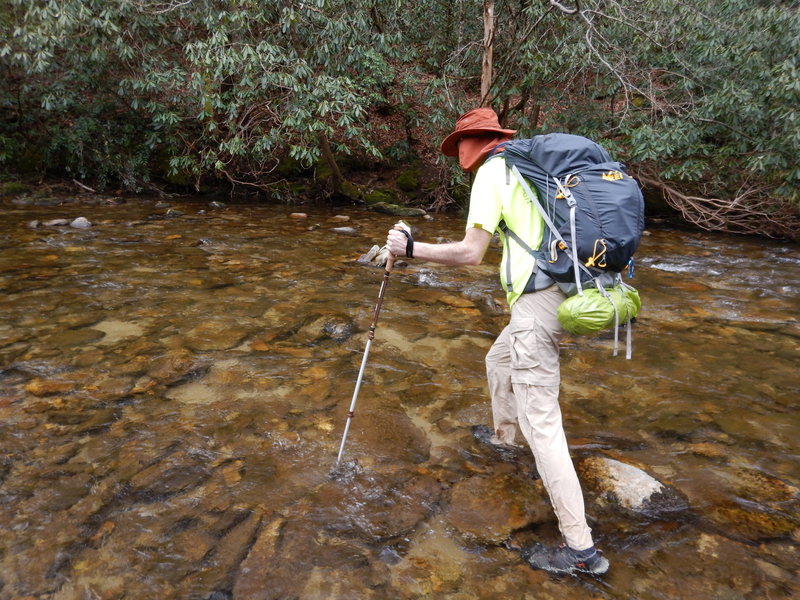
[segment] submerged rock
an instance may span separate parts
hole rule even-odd
[[[247,556],[236,574],[232,592],[232,600],[295,598],[324,598],[328,600],[343,600],[355,598],[366,600],[400,597],[390,587],[388,568],[376,560],[370,550],[357,541],[331,537],[312,520],[277,517],[266,523],[261,529]]]
[[[336,233],[343,234],[352,235],[357,233],[357,230],[354,228],[349,226],[346,226],[342,227],[336,227],[331,230]]]
[[[577,469],[582,479],[592,491],[605,501],[634,512],[649,514],[656,514],[684,510],[688,507],[688,503],[678,491],[660,482],[642,470],[632,465],[604,457],[589,457],[578,462]]]
[[[333,319],[326,322],[323,327],[323,332],[328,335],[333,339],[340,342],[349,339],[352,335],[355,329],[354,324],[350,321],[338,319]]]
[[[394,405],[377,407],[370,405],[364,393],[364,402],[353,422],[348,441],[348,450],[355,456],[363,455],[365,460],[384,463],[422,463],[430,458],[431,443],[424,431],[415,425],[402,407]],[[359,453],[359,446],[365,450]]]
[[[227,350],[240,344],[249,331],[244,327],[213,321],[201,323],[186,333],[186,345],[191,349],[198,351]]]
[[[528,479],[512,473],[502,473],[489,476],[476,476],[457,483],[453,489],[450,502],[450,508],[445,516],[448,522],[467,538],[483,543],[498,544],[507,539],[515,530],[555,518],[545,498],[546,494],[540,481]]]
[[[330,338],[338,342],[342,342],[350,338],[353,334],[355,330],[355,325],[352,320],[346,317],[334,316],[320,316],[304,324],[298,331],[295,337],[300,343],[317,343],[325,338]]]
[[[408,534],[422,521],[431,515],[442,494],[442,487],[432,476],[412,471],[396,471],[381,473],[365,469],[360,471],[334,479],[318,488],[313,504],[304,518],[311,522],[324,523],[326,532],[343,538],[354,538],[368,543],[396,539]]]
[[[253,545],[239,568],[237,578],[233,590],[233,597],[242,599],[255,597],[264,590],[264,575],[273,567],[280,533],[285,521],[281,518],[275,518],[261,528]]]
[[[704,519],[708,519],[711,524],[729,537],[754,542],[791,536],[800,527],[800,521],[795,514],[788,514],[775,510],[764,510],[745,504],[737,504],[732,502],[713,507],[704,514]]]
[[[800,500],[800,489],[796,486],[756,469],[746,468],[740,468],[735,473],[735,483],[737,490],[737,496],[761,503],[780,503]]]
[[[210,476],[210,472],[201,457],[180,451],[142,470],[130,479],[131,489],[141,498],[165,498],[176,494],[187,488],[197,486]]]
[[[26,391],[35,396],[40,397],[66,393],[74,390],[75,384],[68,381],[41,379],[43,378],[37,378],[29,382],[25,387]]]

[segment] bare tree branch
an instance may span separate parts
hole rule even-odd
[[[686,221],[704,230],[743,234],[751,234],[784,239],[797,239],[800,232],[800,212],[788,203],[769,196],[764,186],[744,183],[732,198],[703,197],[681,192],[671,184],[663,180],[655,171],[647,169],[636,175],[637,179],[646,186],[660,191],[668,205],[677,210]]]
[[[569,15],[573,15],[579,12],[580,9],[579,4],[576,0],[576,8],[568,8],[566,7],[556,0],[550,0],[550,5],[556,8],[562,12]]]
[[[137,0],[136,4],[143,10],[151,14],[162,14],[167,13],[191,4],[194,0],[171,0],[166,2],[160,1]]]

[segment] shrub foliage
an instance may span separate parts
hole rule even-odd
[[[232,184],[265,187],[280,179],[275,167],[287,157],[311,167],[325,154],[358,153],[386,159],[408,158],[410,149],[429,163],[438,162],[434,149],[457,115],[483,101],[495,106],[504,123],[525,135],[563,129],[599,139],[646,184],[658,189],[689,220],[707,228],[791,236],[798,230],[800,107],[800,14],[794,1],[768,0],[499,0],[495,1],[494,75],[489,97],[480,99],[481,58],[483,50],[482,2],[478,0],[288,0],[280,3],[243,0],[12,0],[0,6],[0,67],[5,84],[0,89],[0,163],[9,171],[65,175],[97,185],[138,190],[166,176],[196,184],[206,180],[226,180]],[[441,163],[442,187],[430,200],[438,207],[448,205],[450,190],[464,181]]]

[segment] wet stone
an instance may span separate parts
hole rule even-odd
[[[210,473],[205,461],[200,457],[180,451],[165,457],[159,461],[135,474],[130,480],[130,484],[134,492],[143,499],[168,497],[178,493],[187,488],[197,486],[207,479]]]
[[[86,598],[91,598],[99,600],[116,600],[122,597],[126,589],[126,583],[123,577],[119,576],[88,575],[81,577],[76,581],[67,582],[54,596],[52,600],[83,600]]]
[[[373,261],[380,251],[382,249],[377,245],[373,245],[369,250],[358,258],[356,261],[363,264],[367,264]]]
[[[359,446],[365,450],[364,455],[369,455],[372,460],[379,462],[421,463],[430,457],[430,442],[423,431],[414,425],[403,409],[397,406],[385,406],[380,408],[368,407],[359,411],[352,424],[348,442],[354,446],[351,451],[355,457],[359,455],[355,446]]]
[[[233,590],[233,600],[244,600],[255,597],[264,590],[265,574],[276,566],[274,560],[280,533],[284,522],[282,518],[274,518],[261,527],[255,542],[249,550],[246,557],[240,566]]]
[[[170,385],[177,383],[199,368],[196,358],[190,352],[183,350],[169,351],[166,355],[157,358],[151,362],[148,371],[149,376],[156,381],[163,384]]]
[[[239,345],[248,333],[248,329],[232,324],[213,321],[200,324],[186,333],[186,345],[190,348],[197,351],[202,351],[225,350],[233,348]]]
[[[331,230],[335,233],[347,235],[355,235],[358,230],[353,227],[347,226],[342,227],[335,227]]]
[[[796,514],[789,514],[775,510],[763,510],[743,504],[726,503],[712,508],[706,512],[705,516],[716,529],[735,539],[753,542],[788,537],[793,533],[800,524]]]
[[[394,590],[389,589],[389,575],[386,565],[376,560],[364,544],[332,537],[321,531],[318,524],[304,519],[278,519],[271,521],[263,528],[251,551],[243,564],[233,588],[233,600],[265,599],[278,600],[289,598],[323,598],[333,600],[399,598]],[[312,553],[308,551],[310,544],[314,549]]]
[[[57,348],[67,347],[80,346],[96,342],[103,338],[105,334],[103,332],[87,328],[82,329],[72,329],[60,332],[47,337],[46,340],[48,344]]]
[[[90,378],[90,383],[83,388],[85,392],[89,394],[98,401],[105,402],[118,399],[129,393],[133,386],[134,382],[132,377],[119,374],[102,374]]]
[[[746,546],[718,535],[703,533],[686,541],[686,549],[678,556],[668,544],[655,544],[653,549],[645,549],[637,556],[635,565],[638,569],[647,568],[650,572],[646,578],[641,578],[636,587],[636,597],[647,598],[713,598],[739,600],[755,597],[771,597],[768,593],[763,595],[756,592],[764,578],[758,568],[748,556]],[[633,578],[638,570],[630,569],[626,574]],[[675,570],[680,570],[681,578],[674,577]],[[616,563],[612,562],[612,568],[617,568]],[[731,564],[736,565],[736,569],[731,569]],[[620,567],[627,568],[627,564]]]
[[[70,227],[78,229],[84,229],[91,228],[92,224],[89,220],[84,217],[78,217],[69,223]]]
[[[67,381],[51,380],[37,378],[28,383],[25,388],[30,394],[40,397],[66,393],[74,390],[75,384]]]
[[[590,457],[578,461],[576,467],[582,481],[586,483],[587,487],[604,501],[631,511],[652,514],[667,513],[684,510],[689,507],[686,499],[675,489],[660,482],[639,468],[616,460],[604,457]]]
[[[544,489],[540,482],[507,473],[485,476],[475,476],[457,483],[453,487],[448,510],[445,515],[446,520],[467,539],[481,543],[498,544],[505,540],[516,530],[533,524],[545,522],[555,518],[549,505],[545,499]]]
[[[796,486],[757,470],[741,468],[735,472],[735,484],[738,496],[753,501],[764,503],[780,503],[794,501],[800,501],[800,489]]]
[[[314,522],[324,523],[325,530],[340,537],[360,539],[369,542],[394,539],[407,534],[432,513],[443,492],[439,483],[432,477],[414,472],[403,472],[377,473],[366,469],[349,477],[339,477],[319,487],[315,495],[315,504],[309,511],[308,518]]]
[[[144,333],[144,329],[141,324],[135,322],[131,322],[109,319],[93,325],[92,328],[100,331],[104,333],[105,337],[101,340],[100,344],[113,344],[121,340],[129,338],[138,338]]]
[[[55,317],[54,322],[63,327],[63,328],[74,329],[82,328],[95,325],[98,321],[96,313],[89,311],[80,311],[80,312],[60,314]]]
[[[355,330],[355,326],[350,318],[342,316],[321,316],[313,319],[303,325],[294,337],[299,343],[309,344],[314,343],[326,338],[339,342],[345,341],[351,337]]]
[[[211,597],[215,590],[229,589],[231,585],[231,574],[245,558],[254,538],[262,517],[260,513],[254,511],[229,529],[210,552],[210,556],[204,560],[201,568],[182,581],[178,589],[178,597],[192,597],[200,595],[205,598]]]

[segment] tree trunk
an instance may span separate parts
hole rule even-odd
[[[492,82],[493,70],[493,48],[494,26],[494,0],[483,0],[483,7],[484,34],[483,47],[482,68],[481,83],[481,106],[488,105],[490,101],[489,95]]]
[[[333,187],[334,193],[338,193],[342,190],[343,177],[336,161],[327,136],[323,133],[319,133],[318,136],[321,150],[324,158],[331,169]]]

